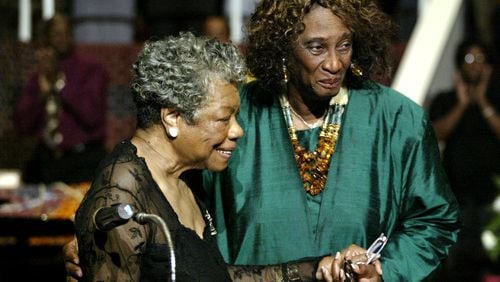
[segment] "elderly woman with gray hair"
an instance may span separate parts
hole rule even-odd
[[[191,34],[185,33],[177,37],[171,37],[146,44],[134,66],[135,76],[132,87],[138,111],[138,127],[132,138],[121,142],[107,158],[102,161],[92,185],[76,214],[76,230],[79,246],[79,252],[85,280],[96,281],[136,281],[167,279],[170,273],[169,263],[170,259],[167,240],[157,226],[147,224],[143,225],[131,220],[108,231],[99,229],[94,215],[99,209],[121,203],[129,204],[134,211],[157,215],[166,222],[175,245],[177,281],[225,281],[230,279],[224,261],[217,248],[214,228],[207,210],[193,193],[196,188],[186,176],[186,172],[196,169],[224,170],[236,145],[236,140],[244,134],[236,119],[240,104],[237,85],[244,80],[246,72],[243,60],[234,46],[213,40],[195,37]]]

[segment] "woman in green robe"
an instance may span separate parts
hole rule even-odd
[[[381,267],[377,272],[374,266],[364,267],[360,277],[389,281],[421,281],[430,278],[455,242],[459,226],[457,203],[447,184],[432,127],[423,109],[396,91],[371,81],[373,77],[390,71],[388,53],[392,25],[371,1],[317,1],[295,0],[286,1],[262,0],[248,24],[248,46],[247,62],[251,72],[257,79],[241,89],[241,106],[239,121],[245,132],[225,171],[213,174],[206,172],[204,178],[216,216],[219,247],[228,263],[238,265],[266,265],[322,257],[343,250],[352,243],[365,248],[382,233],[387,234],[388,242],[378,262]],[[333,261],[332,276],[341,280],[344,259]]]

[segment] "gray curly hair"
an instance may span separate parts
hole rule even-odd
[[[138,128],[146,128],[161,121],[160,110],[167,107],[177,110],[188,123],[193,124],[196,120],[198,112],[203,106],[208,97],[209,88],[215,80],[224,80],[230,83],[238,84],[244,81],[246,74],[246,67],[243,59],[235,46],[230,43],[223,43],[216,40],[202,37],[196,37],[191,33],[186,32],[176,36],[170,36],[157,41],[150,41],[146,43],[133,67],[135,76],[132,83],[132,88],[137,109]]]

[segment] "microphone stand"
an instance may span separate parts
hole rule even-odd
[[[169,229],[163,219],[157,215],[144,213],[135,213],[130,204],[120,203],[122,204],[116,204],[109,207],[103,207],[96,210],[92,218],[93,219],[93,223],[98,230],[106,232],[116,227],[127,223],[132,217],[134,221],[140,224],[153,223],[157,225],[165,236],[169,250],[170,255],[171,277],[172,282],[176,282],[176,259],[174,250],[174,246]]]
[[[174,282],[176,281],[176,259],[174,249],[174,245],[171,236],[170,232],[166,224],[161,217],[153,214],[147,214],[142,212],[134,215],[133,219],[137,222],[141,224],[150,223],[154,223],[159,226],[163,233],[166,239],[169,250],[170,255],[171,277],[171,281]]]

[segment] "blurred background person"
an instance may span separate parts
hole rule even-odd
[[[103,143],[105,136],[106,94],[108,82],[108,76],[104,68],[91,58],[83,56],[74,52],[71,26],[68,18],[61,14],[57,14],[44,24],[41,37],[41,45],[36,51],[36,56],[38,67],[25,86],[14,113],[14,122],[21,133],[33,135],[38,138],[38,143],[30,160],[23,171],[23,181],[29,183],[48,183],[58,181],[69,183],[81,182],[90,180],[98,163],[105,154]]]
[[[206,18],[202,23],[201,27],[202,35],[211,38],[215,38],[222,42],[230,42],[230,28],[228,20],[226,17],[218,15],[211,15]]]
[[[455,60],[457,71],[455,75],[455,88],[436,95],[430,106],[429,113],[437,136],[441,143],[443,162],[450,181],[451,186],[460,204],[464,223],[459,239],[448,261],[446,273],[450,276],[448,281],[454,281],[458,279],[465,281],[479,281],[482,273],[492,269],[491,265],[481,244],[481,233],[490,216],[488,208],[497,193],[497,189],[493,180],[493,176],[500,173],[500,117],[497,113],[500,109],[500,94],[497,88],[491,83],[493,72],[488,51],[485,45],[478,41],[472,40],[465,40],[458,47],[456,51]]]

